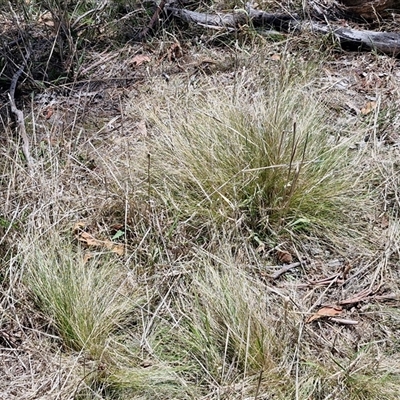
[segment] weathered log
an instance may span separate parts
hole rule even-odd
[[[207,27],[237,29],[242,25],[247,23],[251,23],[256,27],[271,29],[286,33],[293,32],[311,32],[321,34],[331,34],[344,48],[354,50],[375,50],[393,56],[398,56],[400,53],[400,33],[377,32],[364,30],[358,30],[320,23],[306,20],[302,21],[298,15],[290,14],[272,14],[253,9],[250,5],[247,5],[247,12],[230,13],[226,14],[213,14],[201,13],[167,6],[166,11],[168,14],[189,23],[195,23]]]
[[[165,9],[168,15],[168,16],[172,16],[181,20],[188,23],[194,23],[206,27],[240,28],[239,27],[247,22],[247,15],[243,12],[228,14],[216,14],[202,13],[179,8],[172,7],[168,5]]]
[[[188,23],[195,23],[202,26],[207,27],[232,28],[236,29],[251,21],[254,26],[272,28],[280,31],[287,32],[297,28],[300,21],[299,17],[295,14],[271,14],[248,7],[246,13],[244,10],[234,13],[222,13],[214,14],[197,12],[184,9],[167,6],[165,8],[168,15],[179,19]]]
[[[343,4],[347,10],[351,13],[367,19],[375,19],[380,16],[384,16],[389,13],[396,11],[400,11],[400,0],[339,0],[339,2]]]
[[[374,50],[396,57],[400,54],[400,33],[377,32],[364,30],[358,30],[346,28],[330,26],[314,23],[309,23],[312,30],[317,33],[327,34],[331,34],[336,38],[343,48],[347,48],[353,50],[368,50],[366,51]]]

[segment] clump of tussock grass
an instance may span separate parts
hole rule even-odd
[[[102,357],[106,342],[110,335],[118,329],[119,325],[125,321],[132,312],[134,306],[140,295],[136,288],[131,288],[127,294],[124,282],[124,272],[119,265],[111,260],[103,262],[92,260],[85,263],[82,252],[74,251],[71,245],[62,240],[32,240],[31,244],[25,243],[22,250],[23,255],[24,282],[33,295],[39,309],[52,320],[65,345],[69,348],[79,351],[83,350],[94,357]]]
[[[151,340],[141,322],[147,319],[156,319],[155,326],[158,331],[158,317],[142,307],[145,301],[142,290],[132,282],[123,266],[114,259],[106,260],[104,256],[94,260],[85,262],[82,253],[64,240],[32,240],[33,246],[26,244],[20,249],[23,253],[23,281],[32,295],[39,313],[48,318],[63,342],[64,352],[77,351],[84,357],[88,357],[90,364],[84,371],[80,370],[76,372],[82,378],[76,389],[77,394],[90,398],[98,392],[108,398],[129,399],[133,398],[150,399],[156,396],[169,396],[173,394],[175,398],[192,398],[189,394],[189,383],[182,383],[178,376],[176,367],[158,359],[147,348]],[[153,288],[147,288],[149,297],[148,302],[153,302]],[[150,361],[149,365],[143,365],[144,357]]]
[[[196,262],[196,268],[181,289],[180,295],[176,297],[176,310],[175,321],[181,321],[170,330],[171,341],[177,342],[181,357],[186,352],[187,363],[193,365],[192,374],[197,376],[199,387],[210,390],[232,387],[239,382],[243,382],[242,388],[247,395],[254,395],[257,386],[261,384],[260,393],[269,386],[269,393],[279,394],[286,384],[285,353],[292,340],[290,335],[280,334],[279,323],[274,311],[267,315],[266,310],[272,306],[272,299],[263,288],[260,282],[252,278],[228,256],[224,258],[202,254]],[[282,303],[278,300],[274,306],[276,311]],[[297,316],[292,321],[294,327],[298,321]],[[257,381],[262,372],[262,382]]]
[[[187,97],[169,92],[160,100],[169,110],[143,111],[143,115],[154,128],[156,133],[149,144],[152,162],[149,167],[152,195],[184,219],[212,221],[218,225],[231,222],[236,226],[242,225],[263,234],[304,231],[316,233],[320,235],[359,236],[356,225],[363,220],[349,217],[368,207],[367,194],[360,176],[355,180],[359,155],[349,150],[350,140],[340,139],[334,128],[329,126],[323,104],[304,87],[312,86],[312,79],[305,75],[300,76],[295,65],[279,72],[262,71],[263,78],[247,77],[245,73],[238,76],[232,85],[204,86]]]
[[[197,398],[201,390],[193,378],[196,367],[193,361],[187,358],[187,351],[177,346],[176,337],[172,337],[169,323],[172,310],[170,309],[171,297],[174,297],[174,282],[163,278],[147,287],[147,301],[140,309],[141,319],[135,322],[131,320],[127,321],[126,329],[122,329],[111,337],[107,344],[107,353],[109,361],[106,373],[97,380],[104,384],[111,398],[126,399],[148,399],[159,398],[188,399]]]

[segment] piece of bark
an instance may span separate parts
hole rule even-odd
[[[242,25],[247,24],[250,20],[256,27],[265,27],[277,29],[279,31],[288,32],[295,29],[299,25],[300,20],[297,14],[272,14],[257,10],[253,8],[249,7],[245,10],[248,12],[241,11],[234,13],[217,13],[219,14],[202,13],[174,7],[168,5],[165,8],[168,15],[175,17],[188,23],[195,23],[203,26],[216,27],[233,28],[237,29]]]

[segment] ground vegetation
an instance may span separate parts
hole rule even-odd
[[[332,33],[257,28],[249,22],[233,26],[201,25],[168,15],[168,6],[205,14],[246,12],[246,5],[234,0],[178,4],[112,1],[49,1],[1,3],[0,100],[0,397],[7,399],[352,399],[397,399],[400,390],[399,293],[399,149],[400,63],[393,55],[375,48],[344,48]],[[354,30],[391,32],[398,18],[394,2],[369,16],[349,17],[342,4],[330,2],[264,1],[251,7],[270,14],[301,15],[303,20],[315,18],[318,10],[335,16],[335,23]]]

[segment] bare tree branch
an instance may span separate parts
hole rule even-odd
[[[375,50],[393,56],[398,56],[400,53],[400,33],[377,32],[365,30],[359,30],[348,28],[306,20],[301,20],[299,16],[295,14],[273,14],[262,11],[256,10],[247,4],[246,11],[241,11],[237,13],[215,14],[201,13],[173,7],[166,5],[166,11],[169,15],[189,23],[195,23],[202,26],[211,27],[221,27],[231,29],[239,29],[242,25],[250,23],[255,27],[261,28],[272,29],[286,33],[299,32],[310,32],[318,34],[330,34],[345,48],[353,50]]]

